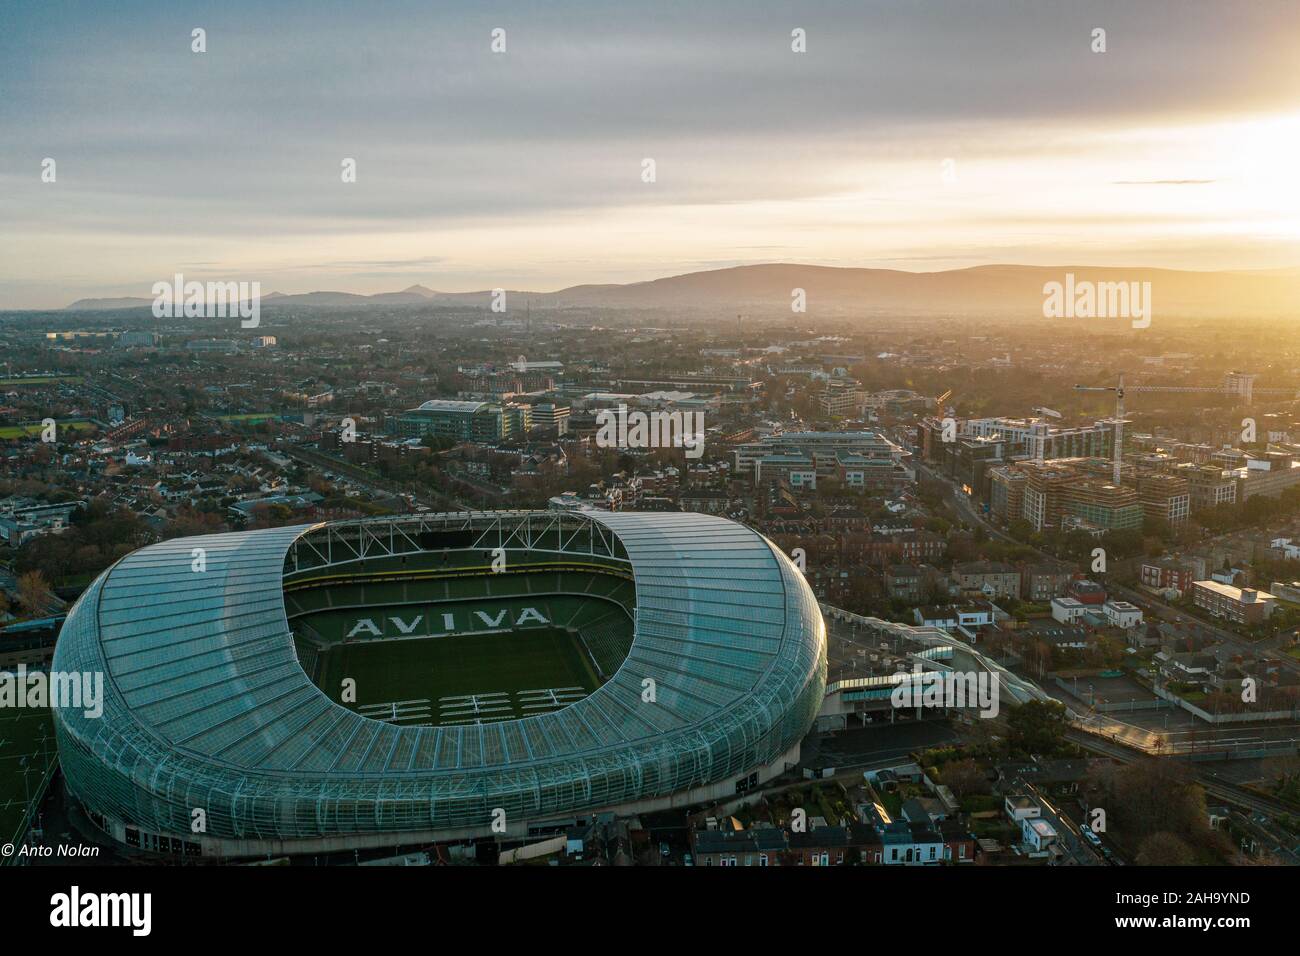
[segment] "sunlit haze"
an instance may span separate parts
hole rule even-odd
[[[1300,8],[1292,4],[1120,3],[952,4],[825,4],[794,17],[782,4],[656,4],[623,10],[569,3],[452,11],[421,2],[388,5],[383,23],[360,26],[361,8],[348,4],[217,4],[200,15],[157,4],[6,6],[0,19],[0,308],[59,308],[82,296],[147,295],[151,283],[180,271],[198,278],[256,278],[265,291],[392,291],[417,282],[444,292],[508,287],[548,291],[579,283],[634,281],[719,266],[782,261],[925,271],[994,263],[1147,266],[1197,270],[1276,269],[1300,266],[1300,79]],[[1089,51],[1089,29],[1104,19],[1109,43],[1104,57]],[[195,58],[187,37],[196,24],[208,30],[209,52]],[[491,29],[508,29],[509,55],[488,55]],[[808,53],[791,56],[790,29],[806,29]],[[357,160],[357,182],[340,183],[342,159]],[[41,161],[57,161],[57,183],[41,182]],[[656,161],[655,182],[642,182],[643,159]]]

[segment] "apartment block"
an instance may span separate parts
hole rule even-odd
[[[1176,526],[1186,521],[1191,513],[1190,486],[1186,478],[1167,474],[1146,474],[1138,479],[1137,492],[1144,518],[1166,522]]]
[[[1141,583],[1148,587],[1163,590],[1171,588],[1185,593],[1199,576],[1195,567],[1186,562],[1179,562],[1168,559],[1148,560],[1141,563],[1139,579]]]
[[[1207,611],[1213,616],[1246,625],[1257,624],[1267,619],[1276,607],[1276,596],[1268,592],[1250,588],[1242,588],[1212,580],[1195,581],[1192,586],[1193,601],[1196,606]]]

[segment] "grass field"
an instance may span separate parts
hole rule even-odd
[[[33,376],[31,377],[17,377],[0,379],[0,387],[10,388],[25,385],[41,385],[65,382],[77,382],[81,380],[79,376]]]
[[[252,422],[257,423],[279,419],[281,413],[271,412],[265,413],[255,413],[233,414],[214,416],[216,420],[228,422]]]
[[[13,842],[26,812],[28,794],[34,797],[46,770],[53,758],[56,751],[51,714],[47,709],[36,710],[17,708],[3,712],[0,716],[0,843]],[[24,773],[23,758],[27,758],[30,772]]]
[[[403,724],[436,725],[512,719],[554,710],[585,697],[600,683],[575,636],[564,629],[539,627],[499,633],[351,642],[322,652],[318,683],[330,698],[340,703],[344,678],[356,681],[356,702],[344,704],[367,716]]]
[[[17,438],[39,436],[44,426],[39,423],[30,423],[32,424],[0,427],[0,439],[12,439]],[[90,430],[96,427],[92,422],[85,420],[71,420],[57,422],[57,431],[69,430],[74,431]]]

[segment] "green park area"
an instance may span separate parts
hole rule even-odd
[[[8,426],[0,426],[0,439],[13,439],[39,436],[44,426],[39,422],[16,425]],[[76,432],[94,430],[97,426],[92,422],[85,419],[57,421],[57,431],[71,431]]]

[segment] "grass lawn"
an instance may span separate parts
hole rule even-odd
[[[44,426],[38,422],[30,424],[0,427],[0,439],[11,439],[25,437],[39,436]],[[64,430],[79,431],[91,430],[96,427],[93,423],[86,420],[70,420],[57,423],[56,433]]]
[[[337,645],[322,653],[319,685],[335,702],[341,702],[343,679],[356,680],[356,702],[344,705],[367,714],[367,705],[415,701],[400,723],[434,725],[469,722],[476,718],[472,706],[443,699],[476,695],[496,695],[479,715],[484,721],[518,718],[559,708],[528,692],[575,687],[560,703],[570,703],[592,692],[600,683],[574,636],[564,629],[537,627],[502,633],[445,636],[403,640],[366,640]]]
[[[901,808],[903,800],[899,794],[896,792],[885,792],[879,793],[880,800],[892,820],[897,820],[901,819]]]
[[[816,814],[822,817],[831,825],[838,825],[841,818],[844,814],[841,808],[837,806],[832,796],[818,788],[814,793]]]
[[[991,820],[979,819],[971,820],[971,832],[978,838],[990,838],[999,840],[1003,842],[1017,842],[1018,830],[1003,818],[999,817]]]
[[[25,385],[42,385],[63,382],[80,382],[80,376],[34,376],[32,377],[15,377],[0,379],[0,387],[10,388]]]
[[[49,709],[33,709],[13,708],[0,713],[0,843],[13,842],[26,811],[27,794],[34,796],[46,769],[56,753],[51,715]],[[21,762],[25,756],[31,771],[25,774]]]
[[[975,813],[993,811],[998,811],[1002,806],[1002,801],[991,795],[971,794],[961,800],[961,811],[968,813]]]

